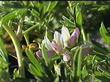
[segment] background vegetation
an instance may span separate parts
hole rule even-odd
[[[30,82],[84,82],[105,82],[103,81],[109,82],[110,80],[110,22],[109,24],[110,16],[110,5],[109,7],[110,2],[108,1],[53,1],[0,1],[0,82],[25,82],[23,81]],[[80,30],[80,36],[77,42],[74,46],[74,47],[67,49],[70,53],[71,51],[71,56],[72,60],[68,62],[63,61],[62,56],[61,56],[57,54],[50,58],[46,54],[47,50],[43,44],[43,43],[44,36],[48,36],[48,38],[52,41],[55,30],[56,31],[60,32],[62,27],[63,26],[64,26],[68,28],[70,33],[72,33],[77,26]],[[37,59],[39,58],[35,55],[38,50],[42,50],[43,58],[41,59]]]

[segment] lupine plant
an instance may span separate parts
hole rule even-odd
[[[109,2],[105,2],[101,1],[101,2],[96,1],[92,2],[92,1],[88,2],[84,1],[78,2],[80,1],[46,1],[48,2],[42,1],[5,1],[0,1],[0,82],[105,82],[103,81],[110,82],[110,33],[109,29],[103,19],[109,12],[110,7]]]

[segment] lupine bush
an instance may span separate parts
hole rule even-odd
[[[109,28],[110,24],[108,23],[110,16],[110,11],[109,1],[103,2],[105,1],[88,1],[90,2],[84,1],[0,1],[0,82],[105,82],[103,81],[110,82],[110,32]]]

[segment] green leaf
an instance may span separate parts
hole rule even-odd
[[[43,76],[41,72],[37,70],[38,69],[31,64],[29,64],[29,70],[34,76],[38,77],[42,77]]]
[[[0,54],[3,58],[4,60],[8,61],[8,56],[7,51],[4,44],[3,40],[0,38],[0,51],[2,54],[3,55]]]
[[[7,70],[9,65],[7,61],[5,61],[0,55],[0,69],[4,70]],[[1,54],[1,53],[0,52],[0,54]],[[1,70],[0,71],[1,73]]]
[[[2,25],[8,25],[8,23],[9,21],[18,17],[21,18],[21,17],[25,12],[26,14],[26,9],[16,9],[18,10],[13,10],[15,11],[11,12],[3,17],[0,22],[0,25],[4,24]]]
[[[9,73],[5,70],[2,70],[2,73],[0,73],[0,82],[11,82]]]
[[[81,75],[81,64],[82,58],[81,60],[82,53],[81,55],[82,51],[82,47],[81,46],[78,54],[77,65],[77,76],[80,77]]]
[[[53,1],[55,2],[51,2],[50,6],[48,7],[48,11],[51,12],[56,6],[58,2],[59,1]]]
[[[12,81],[13,82],[36,82],[34,81],[30,81],[29,79],[25,78],[17,78]]]
[[[109,46],[110,44],[110,36],[109,36],[107,31],[103,23],[101,23],[100,32],[100,34],[106,44],[107,43]]]
[[[51,12],[56,6],[58,2],[57,1],[53,2],[49,2],[51,1],[48,2],[44,2],[43,6],[44,5],[43,11],[44,9],[44,13]]]
[[[26,49],[26,54],[31,62],[33,66],[29,67],[32,69],[36,70],[36,72],[38,72],[40,76],[44,76],[45,72],[42,67],[40,63],[35,57],[31,50]],[[35,67],[34,68],[34,66],[35,66]]]
[[[41,46],[42,56],[44,59],[47,66],[50,62],[50,60],[48,56],[48,52],[46,48],[45,47],[45,43],[43,39]]]
[[[0,51],[0,82],[12,82],[10,81],[10,77],[9,70],[8,69],[9,65],[7,61],[4,61],[7,59],[3,60],[5,59],[1,56],[2,54]]]
[[[40,13],[34,9],[32,9],[31,12],[33,16],[38,17],[40,16]]]
[[[95,50],[104,54],[107,54],[108,50],[106,49],[108,48],[102,47],[102,45],[97,42],[93,41],[91,42],[93,42],[94,50]]]
[[[78,46],[75,50],[75,52],[73,58],[73,63],[72,70],[73,68],[72,72],[73,71],[72,75],[73,77],[76,76],[76,71],[77,71],[76,67],[77,67],[75,63],[76,63],[77,59],[77,55],[79,51],[80,48]]]
[[[95,73],[95,77],[100,80],[102,80],[99,82],[109,82],[110,78],[110,73],[106,71],[101,72],[97,71]]]
[[[83,21],[82,17],[81,8],[77,5],[75,8],[76,20],[76,24],[77,24],[81,27],[82,27]]]
[[[73,22],[69,19],[66,17],[64,16],[62,17],[65,22],[70,25],[74,25],[74,22]]]
[[[59,76],[57,76],[54,81],[55,82],[59,82]]]
[[[84,77],[88,76],[88,72],[85,64],[82,69],[82,78],[86,78]]]

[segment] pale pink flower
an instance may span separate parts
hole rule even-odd
[[[57,53],[62,53],[63,51],[63,40],[61,34],[59,32],[55,31],[54,36],[54,38],[51,44],[52,49]]]
[[[67,52],[63,54],[63,60],[66,62],[68,62],[71,58],[69,54],[69,52],[68,54]]]
[[[64,44],[64,47],[70,47],[74,45],[79,36],[80,32],[78,28],[74,29],[73,34],[72,32],[71,37],[69,31],[66,27],[62,27],[62,30],[61,31]]]
[[[56,53],[52,50],[48,50],[50,51],[47,51],[48,55],[49,59],[50,58]],[[36,56],[40,59],[42,59],[42,53],[39,49],[36,53]]]

